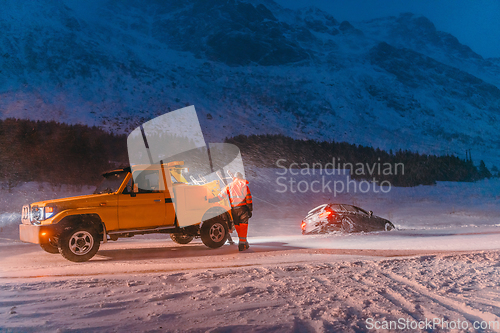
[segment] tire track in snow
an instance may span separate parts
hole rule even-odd
[[[480,304],[485,306],[489,306],[496,309],[500,310],[500,302],[495,301],[481,297],[477,296],[476,298],[476,302]]]
[[[474,309],[464,303],[450,299],[432,292],[417,282],[408,279],[393,273],[379,272],[388,278],[411,287],[414,289],[416,294],[424,295],[435,303],[445,308],[450,311],[456,312],[460,314],[465,318],[471,322],[476,321],[484,321],[488,322],[493,321],[500,321],[500,318],[494,314]]]
[[[379,273],[375,276],[365,277],[364,282],[371,288],[379,295],[384,298],[398,308],[399,308],[414,319],[418,321],[420,319],[415,314],[416,309],[415,304],[411,303],[408,299],[403,296],[401,292],[395,290],[394,287],[388,287],[394,285],[393,280],[388,277],[380,271],[374,268],[374,272]],[[379,282],[374,280],[379,279],[382,277],[386,279],[386,280],[382,287]],[[355,281],[359,283],[361,281]]]

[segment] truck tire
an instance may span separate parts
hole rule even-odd
[[[54,241],[51,239],[49,239],[49,241],[42,243],[39,244],[42,249],[47,252],[53,254],[58,254],[59,252],[58,246],[56,241]]]
[[[191,242],[194,238],[194,236],[184,234],[180,233],[171,233],[170,236],[171,239],[175,242],[179,244],[187,244]]]
[[[227,225],[225,221],[220,217],[215,217],[211,219],[206,221],[202,225],[200,232],[201,239],[204,244],[208,247],[213,248],[218,248],[225,244],[229,234]]]
[[[100,244],[100,240],[98,232],[93,227],[76,227],[64,231],[59,239],[59,251],[64,258],[73,262],[84,262],[90,260],[98,251]]]

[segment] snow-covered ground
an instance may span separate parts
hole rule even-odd
[[[28,184],[1,193],[0,234],[0,331],[27,332],[51,331],[67,332],[124,331],[171,332],[344,332],[383,331],[383,325],[394,325],[392,331],[420,327],[417,331],[471,331],[485,332],[500,331],[500,192],[500,181],[496,179],[473,183],[448,183],[410,188],[393,188],[387,193],[342,193],[336,197],[329,193],[277,193],[276,170],[253,169],[247,172],[255,199],[255,211],[249,229],[251,249],[240,254],[234,244],[214,250],[208,249],[198,240],[183,246],[173,243],[167,236],[139,237],[103,244],[97,256],[87,263],[77,264],[44,252],[36,245],[16,242],[20,207],[26,202],[47,198],[81,194],[92,190],[66,187],[53,189],[48,185]],[[399,230],[367,234],[304,236],[300,234],[300,219],[313,207],[325,202],[353,203],[393,221]],[[322,177],[317,175],[296,178],[309,182]]]
[[[200,242],[182,247],[167,242],[157,241],[126,242],[105,246],[98,257],[88,263],[76,265],[63,260],[59,256],[40,252],[35,246],[16,247],[17,255],[11,254],[9,261],[2,259],[2,266],[16,269],[15,274],[24,278],[2,278],[0,289],[1,329],[14,332],[93,332],[97,331],[134,332],[351,332],[368,331],[370,319],[378,321],[422,321],[438,318],[449,322],[468,321],[468,331],[474,331],[471,325],[497,325],[500,315],[498,251],[459,253],[435,253],[371,251],[363,252],[289,249],[278,244],[254,245],[251,252],[238,254],[234,245],[208,251]],[[409,257],[392,258],[401,254]]]

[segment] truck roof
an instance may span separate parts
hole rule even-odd
[[[130,172],[131,170],[131,166],[120,169],[110,170],[103,173],[102,174],[103,177],[106,177],[113,174],[124,172]]]

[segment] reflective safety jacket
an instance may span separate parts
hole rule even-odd
[[[228,197],[232,208],[242,206],[248,205],[250,210],[252,210],[252,196],[250,191],[247,185],[249,182],[243,179],[234,178],[232,183],[228,184],[218,195],[219,200],[225,199],[223,197]]]

